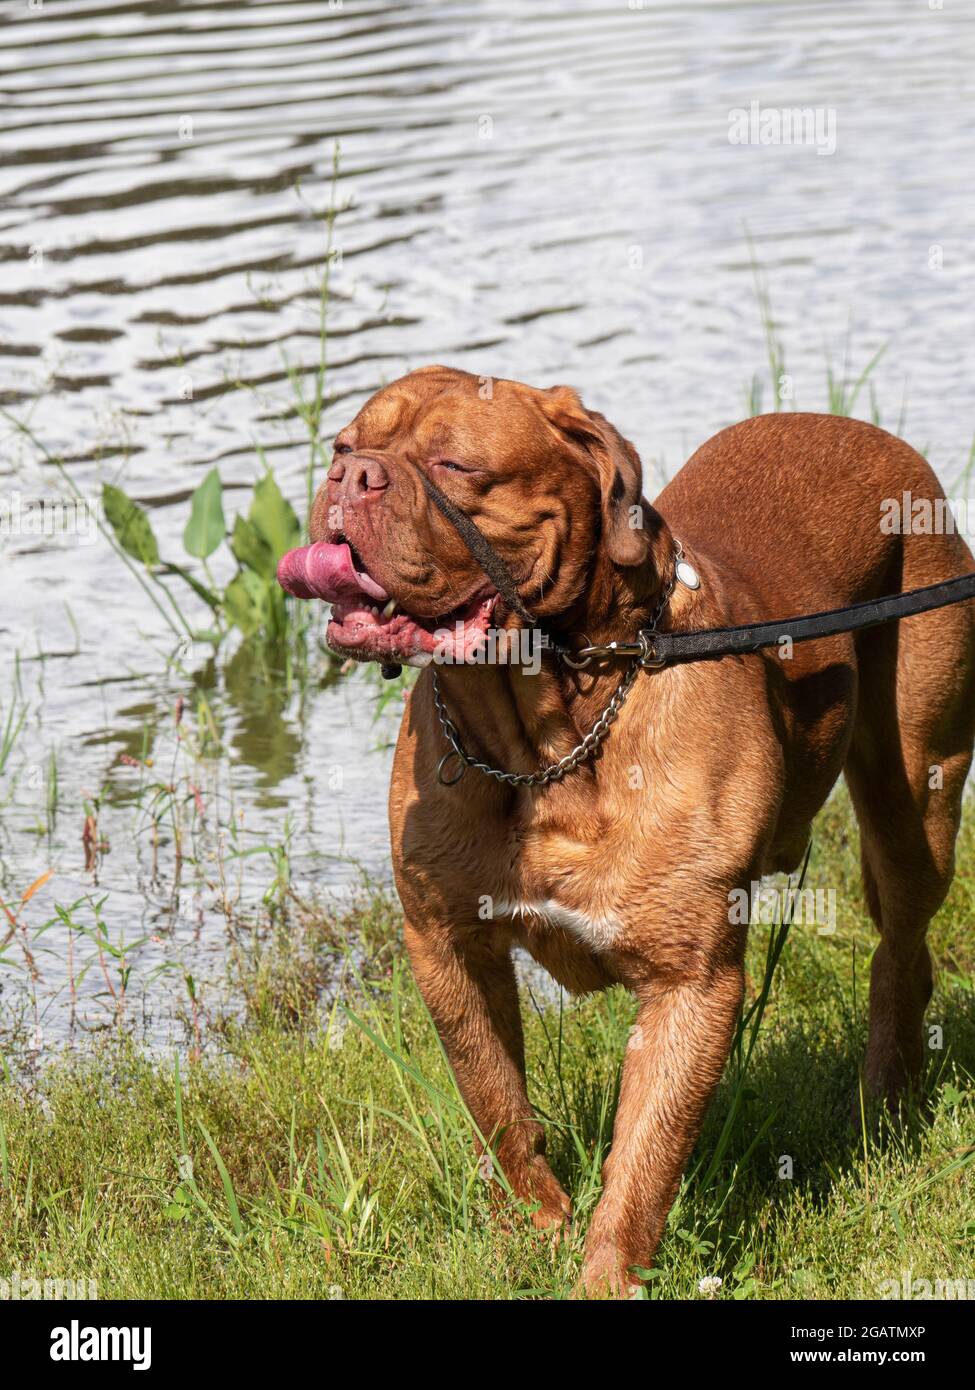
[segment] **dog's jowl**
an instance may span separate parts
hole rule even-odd
[[[949,579],[975,568],[960,534],[882,527],[884,500],[906,494],[936,502],[944,494],[924,459],[900,439],[855,420],[798,413],[755,418],[723,431],[698,450],[651,507],[644,500],[636,450],[567,386],[541,390],[497,380],[488,400],[470,374],[432,366],[384,387],[337,437],[333,465],[312,509],[310,545],[284,558],[279,577],[291,592],[332,602],[328,645],[354,659],[423,667],[402,720],[389,799],[393,855],[412,965],[473,1118],[540,1228],[569,1221],[570,1202],[545,1160],[543,1132],[529,1104],[512,948],[520,944],[562,984],[579,993],[622,982],[637,998],[639,1023],[627,1055],[602,1196],[587,1235],[583,1280],[589,1292],[624,1292],[651,1258],[733,1038],[743,994],[743,954],[749,916],[728,908],[767,874],[800,865],[813,818],[844,772],[860,823],[865,898],[881,938],[873,959],[865,1078],[872,1093],[894,1105],[922,1066],[922,1018],[933,985],[925,929],[947,892],[975,721],[975,615],[970,601],[869,630],[718,660],[654,667],[611,652],[577,663],[579,648],[629,642],[643,629],[686,631],[829,610]],[[540,659],[527,665],[485,657],[489,635],[523,629],[528,612],[545,638]],[[450,515],[467,516],[488,548],[496,583]],[[449,499],[449,511],[434,505],[424,475]]]

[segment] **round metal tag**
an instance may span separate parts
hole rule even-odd
[[[694,567],[686,560],[681,559],[676,566],[676,576],[680,583],[691,590],[697,590],[700,586],[700,579]]]

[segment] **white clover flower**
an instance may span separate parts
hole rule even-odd
[[[722,1286],[722,1281],[721,1277],[712,1275],[701,1278],[698,1285],[699,1292],[709,1298],[714,1298]]]

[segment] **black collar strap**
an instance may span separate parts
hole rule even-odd
[[[429,498],[441,513],[454,527],[472,555],[492,582],[508,607],[533,629],[538,626],[535,619],[521,601],[515,581],[504,561],[470,517],[459,508],[439,487],[422,467],[418,471],[421,482]],[[391,679],[400,675],[402,667],[394,663],[383,663],[381,669],[384,678]],[[546,648],[557,652],[567,651],[549,637],[545,637]]]
[[[422,467],[419,471],[422,484],[431,500],[445,518],[454,526],[470,552],[490,579],[509,607],[531,627],[536,627],[536,621],[521,602],[514,579],[501,557],[488,541],[470,517],[456,506],[433,481]]]

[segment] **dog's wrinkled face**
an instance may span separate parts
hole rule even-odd
[[[333,463],[312,507],[309,546],[290,552],[281,563],[278,577],[286,590],[303,598],[320,597],[334,605],[326,639],[335,652],[358,659],[423,666],[438,652],[448,660],[471,658],[504,604],[452,526],[431,503],[420,479],[424,470],[457,507],[470,516],[508,566],[525,606],[540,617],[553,618],[578,601],[598,553],[620,566],[639,565],[647,556],[646,538],[633,516],[639,509],[641,471],[636,453],[601,416],[586,411],[570,387],[537,390],[514,381],[485,379],[441,366],[416,371],[376,393],[336,438]]]

